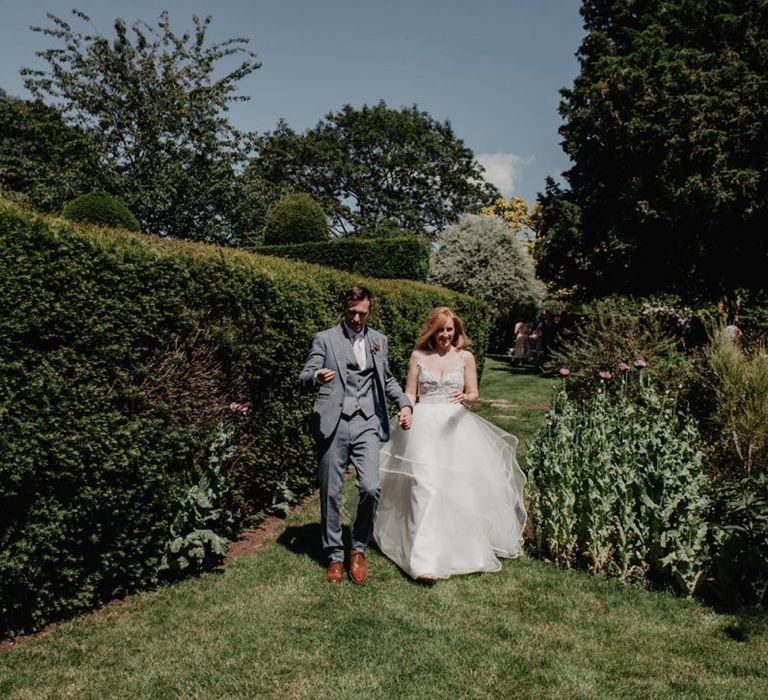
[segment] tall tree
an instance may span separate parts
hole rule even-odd
[[[109,188],[110,174],[103,169],[95,145],[86,133],[75,127],[68,125],[57,110],[38,101],[27,101],[3,95],[0,95],[0,191],[22,195],[34,207],[43,211],[60,210],[65,202],[85,192],[99,188]]]
[[[542,199],[544,212],[537,250],[540,271],[561,286],[579,285],[584,296],[617,291],[635,292],[672,291],[689,298],[699,296],[718,297],[737,287],[761,286],[768,258],[768,48],[768,3],[756,0],[585,0],[582,9],[587,34],[578,53],[581,69],[572,89],[562,91],[563,145],[574,166],[564,174],[570,187],[564,190],[551,183]]]
[[[401,109],[391,109],[382,101],[371,107],[367,105],[358,110],[347,104],[339,112],[330,113],[313,128],[299,135],[284,122],[261,139],[253,171],[275,184],[286,183],[295,189],[309,193],[323,205],[330,217],[333,231],[338,235],[361,229],[370,231],[379,227],[396,227],[433,236],[447,224],[456,220],[461,213],[476,210],[500,196],[495,187],[483,180],[483,168],[475,159],[472,151],[455,135],[449,122],[439,122],[415,106]]]
[[[26,87],[38,98],[48,97],[77,126],[95,137],[103,162],[116,174],[114,191],[140,219],[143,230],[163,235],[236,244],[239,233],[231,219],[243,190],[237,183],[238,170],[244,166],[248,148],[248,137],[232,127],[225,114],[231,101],[249,99],[235,94],[238,81],[260,67],[243,37],[207,45],[207,31],[212,18],[193,17],[194,32],[178,35],[171,30],[168,13],[163,11],[155,27],[139,21],[129,29],[121,18],[114,21],[115,38],[78,32],[65,21],[49,13],[53,27],[32,29],[63,44],[37,53],[49,65],[47,70],[22,69]],[[217,78],[217,64],[241,53],[246,57],[233,69]],[[87,23],[90,19],[84,13],[72,10],[77,19]]]

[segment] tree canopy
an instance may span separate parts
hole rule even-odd
[[[37,52],[48,65],[47,70],[22,69],[26,87],[38,98],[48,97],[74,125],[89,135],[97,146],[101,161],[114,177],[111,189],[136,213],[145,232],[231,244],[238,235],[237,216],[243,211],[243,194],[259,190],[239,183],[237,174],[244,165],[248,150],[248,137],[232,127],[225,114],[231,101],[249,99],[235,94],[237,82],[260,67],[245,38],[232,38],[209,46],[206,36],[211,19],[193,16],[194,33],[174,34],[167,11],[162,13],[156,27],[138,21],[129,29],[122,19],[114,20],[114,38],[79,32],[67,22],[49,13],[53,27],[32,29],[60,42],[62,46]],[[218,64],[242,53],[245,57],[232,70],[218,76]],[[76,19],[86,23],[90,20],[84,13],[73,10]]]
[[[0,90],[0,190],[8,194],[20,194],[35,208],[47,212],[60,209],[65,202],[80,194],[105,185],[108,178],[102,166],[95,146],[83,131],[67,124],[57,110],[38,101],[27,101],[7,96]]]
[[[500,196],[496,188],[483,180],[483,169],[475,159],[472,151],[455,135],[449,122],[439,122],[415,106],[392,110],[382,101],[377,104],[356,109],[349,105],[334,113],[330,113],[313,128],[299,135],[282,121],[275,130],[262,137],[252,172],[275,184],[287,183],[294,189],[307,192],[322,204],[330,218],[333,232],[340,235],[359,229],[373,230],[382,226],[395,227],[433,236],[447,224],[457,220],[461,213],[476,211]]]
[[[497,317],[513,316],[518,320],[533,317],[544,301],[546,290],[535,274],[533,262],[524,245],[500,218],[486,216],[470,215],[443,230],[437,240],[438,247],[430,262],[429,280],[451,289],[481,298],[489,304]]]
[[[583,297],[615,292],[645,293],[663,291],[716,298],[737,287],[761,287],[768,257],[767,221],[768,198],[768,5],[760,0],[642,0],[585,0],[582,9],[587,34],[579,50],[580,72],[572,88],[562,91],[563,144],[574,165],[565,174],[567,188],[550,181],[542,199],[543,210],[536,249],[540,273],[560,286],[578,286]]]

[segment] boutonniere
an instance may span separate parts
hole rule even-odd
[[[380,356],[381,352],[381,348],[380,344],[378,340],[374,340],[371,345],[373,354]]]

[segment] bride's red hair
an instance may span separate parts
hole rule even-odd
[[[420,332],[415,344],[415,350],[434,350],[435,346],[434,338],[437,332],[444,327],[447,321],[452,321],[454,326],[454,337],[451,344],[460,350],[470,348],[471,343],[465,331],[463,322],[459,316],[449,307],[437,307],[430,312],[420,330]]]

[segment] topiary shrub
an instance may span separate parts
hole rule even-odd
[[[264,228],[264,245],[278,245],[302,243],[317,241],[328,241],[330,233],[326,216],[322,208],[310,195],[303,193],[295,193],[284,196],[269,211],[266,218]]]
[[[66,204],[62,212],[62,217],[68,220],[117,228],[123,228],[127,230],[137,232],[141,230],[138,220],[123,202],[117,198],[103,191],[95,191],[78,197]]]

